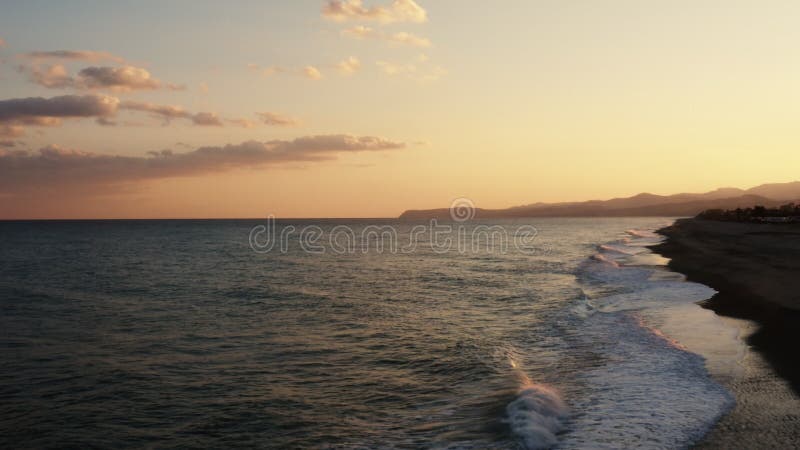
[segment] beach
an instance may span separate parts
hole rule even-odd
[[[688,280],[706,284],[719,292],[714,297],[701,303],[703,307],[713,310],[732,326],[737,327],[747,349],[738,362],[742,368],[734,375],[711,374],[735,394],[737,404],[717,425],[697,447],[716,448],[792,447],[800,438],[800,374],[796,346],[800,339],[800,281],[797,275],[800,264],[800,225],[724,222],[682,218],[672,225],[658,231],[669,239],[652,250],[670,259],[669,268],[686,275]]]

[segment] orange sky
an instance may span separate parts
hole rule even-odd
[[[800,157],[796,120],[800,115],[799,3],[778,0],[766,8],[747,1],[707,1],[658,4],[633,1],[599,2],[404,0],[310,1],[254,2],[229,9],[215,2],[193,2],[190,9],[176,1],[152,16],[147,5],[95,5],[91,8],[21,4],[5,6],[0,27],[0,218],[264,217],[392,217],[409,208],[446,207],[454,197],[470,197],[478,207],[498,208],[541,201],[600,199],[644,193],[704,192],[722,186],[743,187],[796,180]],[[142,35],[157,36],[157,49]]]

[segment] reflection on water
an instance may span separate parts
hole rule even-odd
[[[500,221],[501,226],[535,225],[544,253],[498,253],[482,245],[479,252],[384,254],[373,252],[350,254],[254,253],[247,237],[256,221],[153,221],[0,223],[0,429],[2,446],[171,446],[303,448],[431,447],[489,448],[608,446],[684,446],[697,439],[727,406],[731,397],[708,377],[702,357],[668,344],[674,339],[689,350],[720,355],[707,361],[712,371],[728,359],[726,328],[720,324],[714,341],[692,334],[712,320],[690,303],[707,292],[653,265],[661,262],[645,250],[657,237],[648,232],[663,220],[627,219],[549,219]],[[324,230],[343,223],[357,230],[372,222],[325,221]],[[395,223],[402,239],[412,224]]]

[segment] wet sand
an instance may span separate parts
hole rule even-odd
[[[736,395],[736,406],[716,426],[697,447],[706,448],[794,448],[800,440],[800,225],[754,224],[682,219],[661,231],[669,240],[652,249],[670,259],[669,267],[673,270],[685,274],[689,280],[699,282],[716,289],[719,293],[701,305],[724,317],[727,322],[740,330],[740,336],[747,345],[747,350],[738,363],[743,368],[734,375],[713,374]]]

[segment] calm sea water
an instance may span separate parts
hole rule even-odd
[[[668,272],[646,246],[659,240],[651,231],[670,222],[666,219],[546,219],[494,222],[508,229],[527,223],[538,230],[533,252],[503,251],[487,246],[476,251],[439,253],[424,245],[409,253],[377,252],[365,241],[356,245],[367,252],[310,254],[290,240],[287,252],[256,253],[248,246],[248,234],[257,221],[0,222],[0,447],[143,447],[382,448],[485,448],[684,447],[699,439],[730,406],[733,398],[709,377],[710,364],[723,368],[734,337],[707,324],[714,320],[693,304],[714,292]],[[359,230],[375,221],[323,221],[314,223],[327,232],[340,224]],[[398,228],[401,241],[409,237],[413,224],[381,222]],[[698,326],[714,332],[714,347]],[[307,223],[278,222],[278,230]]]

